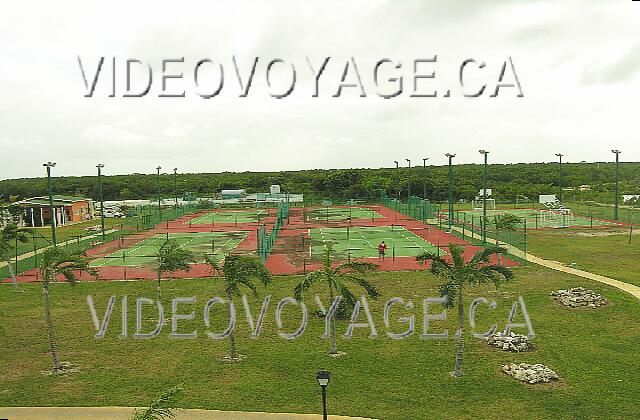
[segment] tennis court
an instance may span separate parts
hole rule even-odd
[[[212,225],[219,224],[229,224],[248,223],[261,221],[265,217],[269,216],[269,210],[239,210],[237,211],[213,211],[185,222],[185,224],[189,224],[193,225],[202,224]]]
[[[139,267],[151,265],[155,262],[155,254],[167,239],[174,240],[183,247],[193,252],[197,263],[204,263],[204,254],[211,255],[220,260],[238,246],[247,236],[249,232],[241,231],[231,232],[214,232],[180,233],[158,234],[134,243],[134,238],[123,238],[123,248],[91,263],[92,267],[111,266],[122,266]],[[129,240],[132,246],[126,246]]]
[[[310,250],[312,257],[317,257],[323,254],[327,243],[332,244],[332,248],[336,255],[343,258],[349,257],[354,258],[378,258],[377,245],[383,241],[387,244],[387,257],[412,257],[427,252],[446,254],[436,246],[402,226],[376,226],[374,227],[349,227],[309,229],[309,236],[311,243]]]
[[[310,210],[307,213],[307,220],[312,221],[340,221],[360,219],[366,219],[373,220],[383,218],[385,217],[375,211],[368,208],[356,207],[350,207],[346,208],[340,207],[327,207],[323,208],[319,208]]]
[[[493,217],[502,214],[511,214],[525,220],[528,229],[545,228],[574,227],[594,227],[615,226],[617,223],[582,216],[572,215],[551,214],[551,212],[532,209],[499,209],[495,210],[487,210],[488,224],[493,223]],[[467,211],[463,211],[457,216],[459,220],[479,225],[482,215],[482,211],[478,210],[471,210]]]

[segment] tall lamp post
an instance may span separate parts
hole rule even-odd
[[[323,418],[323,420],[327,420],[327,412],[326,393],[326,389],[329,383],[331,375],[327,370],[321,369],[316,376],[318,383],[321,387],[322,391]]]
[[[178,210],[178,200],[177,181],[177,168],[174,168],[174,184],[175,204],[175,215],[177,218]]]
[[[106,239],[105,230],[104,202],[103,192],[102,175],[101,169],[104,168],[104,163],[96,165],[98,172],[99,196],[100,204],[101,218],[101,222],[102,242],[104,243]]]
[[[616,154],[615,163],[616,163],[615,168],[615,186],[614,209],[614,220],[619,220],[618,209],[618,196],[619,188],[618,190],[619,174],[619,155],[622,151],[613,148],[612,153]]]
[[[161,166],[159,166],[155,169],[157,169],[157,179],[158,199],[158,207],[159,221],[162,221],[161,202],[161,193],[160,174]]]
[[[399,167],[399,163],[398,161],[394,161],[396,170],[396,177],[397,183],[396,190],[396,194],[398,201],[400,198],[400,181],[398,173]]]
[[[448,157],[448,211],[449,227],[449,231],[451,231],[453,220],[454,215],[453,202],[453,179],[452,164],[452,160],[456,155],[454,154],[446,153],[445,156]]]
[[[487,219],[487,209],[486,205],[487,193],[487,176],[488,160],[488,156],[489,152],[485,150],[479,150],[479,153],[484,156],[483,181],[483,209],[482,232],[482,242],[485,243],[487,242],[487,235],[486,231]]]
[[[49,162],[42,164],[47,168],[48,190],[49,200],[50,222],[51,227],[52,231],[52,243],[54,246],[57,244],[56,237],[56,224],[54,212],[53,199],[51,177],[51,168],[56,166],[56,162]]]
[[[426,199],[426,161],[430,159],[428,158],[423,158],[423,180],[423,199],[427,200]]]
[[[560,201],[563,202],[563,180],[562,161],[562,157],[565,156],[561,153],[557,153],[555,154],[559,159],[559,179],[560,197]]]
[[[423,158],[423,195],[422,210],[422,214],[423,222],[425,223],[427,222],[426,217],[427,212],[426,201],[426,161],[430,158]]]
[[[411,185],[410,176],[411,170],[410,172],[411,166],[411,160],[409,159],[404,159],[407,161],[408,165],[408,170],[409,168],[408,175],[408,201],[410,200],[411,194]]]

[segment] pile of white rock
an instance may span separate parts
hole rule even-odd
[[[551,292],[550,295],[564,305],[573,308],[580,307],[597,308],[603,305],[607,304],[607,300],[601,295],[582,287],[577,287],[566,290],[560,290]]]
[[[553,380],[559,379],[559,376],[552,370],[542,364],[535,364],[533,365],[525,363],[514,364],[516,363],[510,363],[502,366],[502,370],[507,374],[513,377],[517,380],[531,384],[534,384],[542,382],[547,383]]]
[[[513,352],[522,352],[534,350],[534,346],[528,336],[519,334],[512,332],[505,334],[501,332],[497,332],[487,338],[488,345],[501,350]]]

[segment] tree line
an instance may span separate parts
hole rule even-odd
[[[423,196],[435,202],[446,201],[448,194],[448,166],[418,166],[413,168],[343,169],[325,169],[273,172],[246,172],[192,173],[178,174],[174,180],[174,174],[160,174],[162,196],[172,197],[176,188],[181,198],[186,194],[194,196],[210,196],[224,189],[246,189],[248,193],[267,192],[271,184],[280,184],[284,192],[303,193],[309,199],[329,198],[338,200],[356,198],[378,198],[383,192],[392,197],[398,196],[406,198],[410,189],[412,195]],[[507,201],[530,199],[537,200],[538,194],[559,194],[559,163],[520,163],[516,164],[490,164],[488,172],[488,188],[492,188],[495,199]],[[563,168],[563,187],[577,187],[591,184],[591,191],[580,192],[579,198],[600,201],[609,196],[614,187],[615,163],[564,163]],[[157,178],[155,174],[135,174],[103,176],[104,200],[146,199],[158,196]],[[9,179],[0,181],[0,201],[5,202],[47,194],[47,181],[45,177],[36,178]],[[473,199],[482,187],[482,164],[465,164],[453,166],[454,195],[456,199]],[[55,177],[52,182],[55,194],[83,196],[98,200],[98,183],[97,176]],[[624,194],[640,194],[640,163],[620,163],[619,193]],[[565,191],[565,198],[578,192]]]

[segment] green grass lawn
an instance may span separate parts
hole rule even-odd
[[[155,262],[155,254],[167,239],[174,240],[194,254],[197,262],[204,262],[204,253],[221,259],[235,249],[247,236],[249,232],[239,231],[233,232],[212,232],[180,233],[158,234],[131,245],[117,251],[105,257],[94,261],[91,265],[95,267],[104,266],[131,266],[136,267],[149,265]]]
[[[482,341],[467,339],[463,379],[454,379],[447,374],[453,369],[454,340],[439,341],[421,340],[423,297],[436,296],[439,280],[424,272],[392,272],[372,274],[372,282],[383,292],[383,299],[369,302],[379,338],[369,339],[367,329],[348,340],[339,336],[339,348],[348,354],[339,358],[328,357],[330,343],[322,338],[324,320],[310,316],[309,326],[300,340],[287,341],[279,337],[273,314],[278,300],[290,292],[301,277],[278,277],[267,291],[272,297],[260,338],[251,339],[241,300],[236,301],[238,351],[249,357],[242,363],[228,363],[220,360],[228,351],[228,341],[207,339],[201,313],[207,299],[224,294],[222,282],[208,279],[163,281],[163,297],[166,314],[171,312],[170,298],[196,296],[196,305],[180,305],[180,313],[196,312],[195,321],[180,321],[180,331],[196,330],[199,337],[189,340],[168,339],[170,323],[155,340],[138,340],[131,338],[135,328],[135,297],[155,297],[155,281],[82,283],[73,288],[65,284],[54,284],[51,289],[52,311],[62,360],[78,364],[80,372],[58,376],[44,376],[39,372],[51,367],[39,285],[24,285],[25,293],[14,294],[10,285],[0,287],[1,322],[3,333],[0,337],[0,406],[141,406],[161,392],[181,382],[185,387],[178,404],[191,408],[283,412],[320,412],[320,391],[314,375],[321,367],[333,372],[328,394],[330,413],[393,419],[458,418],[518,418],[522,419],[595,418],[631,418],[637,415],[640,392],[638,353],[640,346],[640,301],[604,285],[536,267],[517,268],[517,281],[496,290],[481,286],[466,295],[467,302],[480,295],[498,301],[496,310],[481,305],[477,311],[477,329],[484,330],[495,322],[503,328],[513,301],[522,294],[536,331],[536,351],[520,355],[492,350]],[[559,383],[529,387],[502,374],[501,363],[520,362],[546,363],[564,378]],[[571,310],[556,303],[547,294],[553,289],[583,285],[605,295],[612,303],[597,310]],[[386,336],[383,320],[383,302],[396,295],[415,302],[413,311],[395,306],[391,316],[391,328],[398,333],[407,327],[397,322],[398,316],[416,315],[416,333],[406,340],[396,341]],[[105,339],[97,339],[85,297],[92,294],[101,320],[108,298],[114,294],[118,300]],[[129,338],[119,338],[121,313],[119,302],[123,295],[129,295]],[[284,312],[284,330],[293,332],[299,325],[299,310],[293,305]],[[447,321],[432,321],[432,332],[455,331],[454,310],[447,311]],[[222,331],[229,318],[218,304],[211,313],[212,329]],[[151,309],[143,314],[145,332],[151,330]],[[261,299],[249,298],[255,319]],[[311,313],[316,307],[311,296],[304,297]],[[347,321],[338,321],[338,333],[344,333]],[[320,288],[323,301],[328,295]],[[362,312],[358,321],[366,322]]]
[[[387,256],[415,256],[430,252],[446,254],[434,245],[412,232],[401,226],[375,226],[377,227],[324,228],[310,229],[309,233],[311,241],[311,253],[315,256],[324,256],[326,243],[331,243],[333,251],[341,258],[345,258],[349,255],[353,258],[378,258],[377,246],[384,240],[387,245]]]
[[[268,216],[270,211],[266,210],[239,210],[237,211],[213,211],[185,222],[185,224],[191,224],[195,225],[200,224],[226,224],[249,223],[259,221]]]
[[[325,208],[317,208],[307,212],[307,219],[310,221],[340,221],[362,219],[368,219],[373,220],[385,217],[375,211],[368,208],[352,207],[347,208],[335,207],[327,207]]]
[[[56,237],[58,244],[68,240],[74,240],[81,236],[101,234],[101,231],[93,232],[84,231],[87,227],[100,225],[100,218],[71,225],[58,227],[56,230]],[[18,255],[33,251],[34,247],[34,236],[35,238],[35,244],[37,249],[51,245],[52,232],[50,226],[45,227],[31,228],[33,234],[29,233],[28,236],[30,240],[25,243],[18,243]],[[121,223],[125,223],[125,219],[110,218],[105,220],[105,229],[119,229]]]
[[[640,286],[640,236],[633,234],[631,243],[629,243],[629,228],[616,228],[612,229],[596,229],[532,231],[528,232],[528,251],[537,256],[559,261],[568,264],[575,262],[578,268],[614,278],[619,280]]]
[[[540,210],[530,209],[498,209],[494,210],[487,210],[487,216],[491,224],[494,216],[507,213],[512,214],[526,221],[528,229],[567,227],[592,227],[613,226],[615,223],[576,215],[565,216],[556,214],[552,215],[548,214],[543,216]],[[482,215],[482,211],[465,211],[457,213],[457,217],[461,220],[479,225]]]

